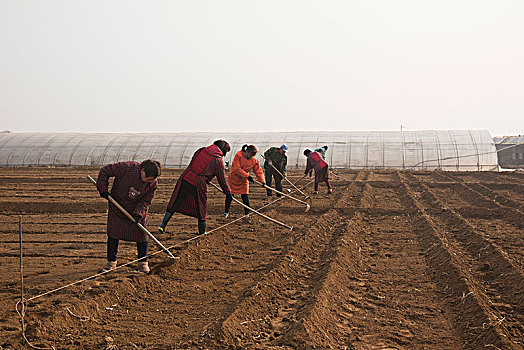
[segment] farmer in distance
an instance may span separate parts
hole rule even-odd
[[[244,144],[241,150],[236,153],[230,170],[228,176],[228,182],[231,188],[231,194],[240,194],[243,202],[246,206],[250,206],[249,197],[249,183],[255,183],[249,173],[252,169],[259,182],[265,185],[262,168],[260,166],[259,162],[255,156],[258,151],[254,145],[250,145]],[[231,195],[230,197],[226,197],[225,207],[225,211],[222,216],[223,218],[227,218],[229,214],[229,210],[233,199]],[[245,207],[244,210],[245,215],[249,215],[249,210]]]
[[[328,149],[328,146],[326,145],[323,146],[315,149],[314,151],[319,153],[322,157],[324,159],[326,158],[326,154]]]
[[[198,219],[198,233],[202,236],[206,231],[207,203],[207,184],[216,176],[220,186],[227,199],[231,196],[231,191],[226,181],[224,164],[222,159],[230,150],[230,146],[225,140],[216,140],[212,145],[198,149],[193,155],[191,162],[180,176],[174,190],[161,223],[157,230],[163,233],[172,215],[176,212],[189,216],[194,217]]]
[[[136,242],[138,254],[138,271],[145,273],[150,271],[147,260],[148,240],[148,235],[141,230],[136,223],[140,223],[147,228],[147,213],[157,188],[157,178],[161,173],[161,164],[157,161],[148,159],[140,163],[132,161],[121,162],[107,165],[101,168],[96,184],[101,197],[108,199],[109,194],[135,218],[135,222],[131,221],[110,201],[107,220],[107,262],[101,272],[110,271],[116,267],[119,240],[132,241]],[[115,177],[110,194],[108,187],[110,177]]]
[[[305,171],[305,175],[309,174],[311,178],[312,171],[315,170],[314,194],[318,194],[318,188],[319,182],[324,181],[328,188],[327,194],[331,194],[332,190],[329,179],[329,169],[328,165],[324,160],[321,155],[317,152],[313,152],[307,148],[304,152],[304,154],[307,158],[307,162]]]
[[[282,192],[282,179],[286,176],[286,172],[287,160],[286,152],[288,148],[284,143],[280,148],[276,147],[272,147],[265,151],[264,156],[265,160],[264,164],[265,178],[267,186],[271,187],[273,177],[275,180],[275,186],[276,190]],[[272,196],[272,192],[270,189],[266,189],[268,198]],[[281,197],[280,193],[276,193],[277,197]]]

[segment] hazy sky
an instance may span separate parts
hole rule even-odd
[[[400,130],[401,124],[406,130],[429,129],[489,129],[492,135],[524,134],[524,1],[520,0],[368,0],[314,1],[258,0],[152,1],[0,0],[0,130],[27,131],[135,132],[350,130]]]

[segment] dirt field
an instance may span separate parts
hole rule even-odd
[[[175,214],[168,227],[169,233],[157,236],[179,257],[174,264],[155,275],[144,276],[133,271],[134,265],[29,301],[25,318],[27,338],[36,346],[60,349],[312,349],[524,349],[524,173],[469,173],[381,171],[345,171],[333,180],[334,193],[328,196],[322,184],[321,193],[313,197],[312,210],[305,214],[303,205],[285,199],[269,206],[262,212],[295,228],[291,231],[258,217],[238,221],[190,243],[182,243],[196,235],[196,220]],[[0,349],[22,348],[15,305],[20,296],[18,214],[23,216],[25,298],[29,298],[92,275],[105,263],[105,225],[107,205],[85,175],[97,176],[97,169],[35,168],[1,169],[0,174],[0,234],[2,265],[0,296]],[[151,209],[151,231],[155,233],[179,172],[167,169],[159,182],[159,188]],[[241,217],[241,207],[233,202],[231,218],[221,219],[223,195],[209,187],[208,231]],[[135,259],[136,246],[122,242],[119,253],[119,264]],[[268,203],[261,188],[253,188],[251,198],[254,208]],[[152,264],[164,259],[163,253],[150,258]],[[290,173],[294,182],[301,174]],[[150,252],[158,251],[152,242]]]

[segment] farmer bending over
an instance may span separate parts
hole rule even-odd
[[[198,232],[200,235],[206,233],[207,199],[207,184],[216,176],[224,194],[226,194],[226,198],[231,196],[231,191],[226,181],[224,164],[222,159],[230,150],[229,144],[223,140],[217,140],[212,145],[198,149],[193,155],[192,159],[189,165],[180,176],[178,180],[168,205],[164,216],[158,230],[163,233],[167,224],[174,213],[178,212],[198,219]]]
[[[267,150],[264,154],[265,161],[264,164],[265,178],[267,186],[271,187],[272,177],[275,179],[275,186],[276,190],[282,192],[282,179],[286,176],[286,172],[287,160],[286,152],[288,148],[284,143],[280,148],[276,147],[272,147]],[[270,189],[266,189],[267,194],[268,198],[272,196],[272,192]],[[277,197],[281,197],[281,195],[277,193]]]
[[[326,154],[328,149],[328,146],[326,145],[323,146],[315,149],[314,151],[319,153],[322,157],[324,159],[326,158]]]
[[[147,261],[148,235],[139,228],[137,222],[147,228],[147,213],[157,188],[157,178],[161,173],[161,164],[157,161],[148,159],[140,163],[132,161],[121,162],[107,165],[101,168],[96,184],[101,197],[108,199],[109,194],[129,213],[136,219],[134,223],[113,204],[109,200],[109,207],[107,221],[107,262],[101,271],[105,272],[116,268],[119,240],[132,241],[136,242],[138,254],[138,270],[146,274],[150,271]],[[108,191],[109,177],[115,177],[110,194]]]
[[[318,152],[312,152],[308,149],[304,150],[304,154],[307,158],[307,163],[305,171],[305,175],[309,174],[311,178],[312,171],[315,170],[314,194],[318,194],[318,188],[319,182],[324,181],[328,188],[327,194],[331,194],[332,190],[329,179],[329,169],[328,165],[322,157]]]
[[[236,153],[228,176],[228,181],[232,194],[240,194],[244,205],[249,206],[249,183],[254,183],[253,178],[248,174],[252,169],[259,182],[265,185],[262,168],[260,166],[259,162],[255,156],[258,150],[254,145],[250,145],[244,144],[241,150]],[[229,214],[229,210],[232,202],[232,196],[226,197],[224,214],[222,216],[223,218],[227,218]],[[245,215],[248,215],[250,211],[246,208],[244,208]]]

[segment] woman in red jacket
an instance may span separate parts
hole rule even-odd
[[[236,153],[230,170],[228,176],[228,181],[232,194],[240,194],[243,202],[246,206],[250,206],[249,199],[249,183],[254,183],[253,178],[248,174],[252,169],[260,183],[265,184],[265,181],[262,169],[260,166],[259,162],[255,156],[258,150],[254,145],[249,145],[245,144],[240,151]],[[229,215],[229,211],[232,201],[232,197],[227,197],[225,204],[225,213],[221,216],[225,218]],[[247,215],[250,211],[245,207],[243,212]]]
[[[222,157],[226,155],[230,150],[229,144],[223,140],[218,140],[208,147],[202,147],[195,152],[189,165],[180,176],[178,180],[168,205],[164,216],[158,230],[163,233],[167,224],[174,213],[178,212],[198,219],[198,230],[199,234],[204,234],[206,229],[207,205],[207,184],[216,176],[220,186],[227,198],[231,196],[231,191],[226,181],[225,169]]]
[[[328,194],[332,194],[332,190],[329,179],[329,169],[328,165],[323,158],[318,152],[313,152],[307,148],[304,152],[304,154],[307,158],[307,162],[306,167],[305,174],[309,173],[311,178],[311,173],[314,169],[315,171],[314,194],[318,194],[318,188],[319,182],[324,181],[328,188]]]
[[[101,197],[108,199],[109,194],[134,217],[136,222],[140,222],[143,226],[147,228],[147,213],[157,188],[157,178],[161,172],[161,166],[159,162],[152,160],[146,160],[141,163],[130,161],[111,164],[102,167],[99,173],[96,185]],[[148,273],[149,269],[147,261],[148,235],[138,228],[136,224],[130,220],[113,204],[109,201],[109,206],[107,222],[107,262],[102,271],[108,271],[114,269],[117,263],[117,255],[119,240],[132,241],[136,242],[138,254],[138,268],[140,272]],[[108,191],[109,177],[115,177],[110,194]]]

